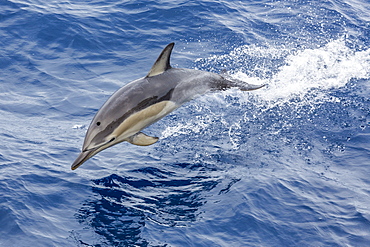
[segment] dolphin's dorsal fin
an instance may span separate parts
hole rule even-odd
[[[170,43],[165,47],[161,53],[152,67],[150,71],[146,77],[150,77],[155,76],[161,74],[166,71],[166,70],[171,69],[170,60],[171,53],[174,46],[174,43]]]

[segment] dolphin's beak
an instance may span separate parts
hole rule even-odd
[[[89,148],[84,149],[79,155],[72,165],[71,168],[73,170],[77,169],[80,166],[86,161],[93,156],[103,150],[115,144],[114,142],[116,138],[112,138],[112,139],[101,144],[100,144],[88,149]]]
[[[86,151],[82,151],[74,162],[71,167],[72,170],[74,170],[78,168],[80,166],[91,157],[94,155],[94,151],[96,150],[90,150]]]

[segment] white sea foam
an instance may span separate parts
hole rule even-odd
[[[74,129],[83,129],[87,126],[83,125],[79,125],[77,124],[72,127]]]
[[[253,46],[244,46],[237,48],[229,54],[217,57],[213,56],[203,62],[208,66],[214,63],[219,64],[225,61],[236,61],[240,64],[239,71],[236,67],[233,77],[252,84],[267,84],[265,88],[251,92],[250,94],[236,90],[222,92],[209,97],[214,97],[218,99],[224,99],[226,95],[231,94],[239,98],[240,103],[248,102],[251,96],[257,99],[256,104],[264,109],[268,109],[277,105],[284,104],[293,99],[300,99],[295,103],[298,107],[309,104],[312,105],[330,100],[332,102],[338,100],[334,97],[328,97],[328,90],[335,89],[343,87],[353,79],[370,79],[370,49],[361,51],[355,51],[347,46],[344,39],[340,39],[329,42],[325,46],[314,49],[308,49],[297,51],[279,50],[275,48],[260,48]],[[162,138],[183,134],[196,133],[207,127],[207,121],[199,121],[199,119],[184,124],[179,122],[174,126],[169,126],[162,132]],[[245,59],[254,59],[254,65],[248,67],[258,70],[258,73],[245,73],[245,66],[250,62]],[[238,130],[238,122],[234,123],[230,123],[230,134]],[[268,70],[274,70],[270,77]],[[237,147],[237,141],[232,143]],[[267,62],[263,63],[264,58]],[[280,66],[276,67],[277,62]]]
[[[320,48],[303,50],[287,56],[285,60],[285,65],[281,66],[276,74],[269,79],[262,79],[248,76],[244,73],[238,72],[233,75],[234,77],[247,82],[254,83],[262,83],[267,84],[266,89],[254,92],[262,99],[268,101],[285,101],[295,97],[304,98],[308,92],[314,89],[327,90],[334,88],[339,88],[345,86],[352,79],[370,79],[370,49],[362,51],[355,51],[346,46],[344,39],[339,39],[331,42]]]
[[[161,139],[168,138],[166,137],[173,136],[178,136],[183,134],[198,133],[203,129],[207,127],[208,125],[207,123],[198,119],[197,119],[193,122],[188,122],[184,124],[185,123],[178,123],[174,126],[169,126],[163,131],[161,135]]]

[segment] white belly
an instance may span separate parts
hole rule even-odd
[[[159,120],[174,110],[179,107],[177,104],[171,101],[162,101],[133,114],[123,121],[111,135],[107,139],[115,138],[119,141],[125,141],[129,137],[139,132],[143,129]]]

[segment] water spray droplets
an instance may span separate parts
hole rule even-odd
[[[347,92],[357,93],[352,89],[360,79],[367,81],[370,77],[370,50],[357,51],[347,46],[345,40],[340,39],[328,42],[325,46],[316,48],[299,50],[295,49],[248,46],[242,46],[235,49],[228,54],[196,60],[196,68],[215,72],[219,72],[225,69],[235,78],[253,84],[268,84],[265,88],[248,93],[234,90],[210,94],[198,100],[200,105],[203,99],[210,108],[208,112],[202,114],[202,118],[186,124],[177,123],[176,126],[169,127],[162,133],[164,137],[195,132],[210,128],[222,128],[229,139],[230,149],[264,149],[263,140],[271,140],[277,147],[270,147],[266,152],[280,153],[281,145],[291,145],[295,146],[296,151],[306,155],[314,150],[316,145],[306,133],[318,134],[324,143],[332,142],[336,130],[343,129],[350,130],[354,125],[359,126],[350,119],[348,111],[355,106]],[[333,150],[345,150],[341,146],[346,140],[339,139]],[[368,126],[367,121],[363,119],[362,126]],[[220,115],[220,110],[227,113]],[[302,135],[298,142],[297,135]],[[348,105],[341,105],[348,101]],[[219,105],[215,109],[212,105]],[[218,122],[217,127],[214,121]],[[208,114],[208,118],[203,117]],[[287,141],[282,143],[283,139]]]

